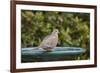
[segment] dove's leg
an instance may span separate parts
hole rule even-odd
[[[51,52],[52,50],[52,48],[51,47],[42,48],[48,52]]]

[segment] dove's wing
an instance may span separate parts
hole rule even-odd
[[[49,43],[48,40],[50,37],[50,35],[49,35],[47,36],[46,36],[40,44],[39,46],[40,48],[44,48],[48,46]]]
[[[51,36],[50,40],[49,41],[50,45],[52,48],[56,47],[56,46],[58,42],[58,36]]]
[[[47,36],[46,36],[42,42],[39,46],[39,47],[43,48],[52,47],[50,48],[56,47],[58,40],[58,36],[49,35]]]
[[[43,41],[47,40],[50,36],[51,35],[47,35],[43,40]]]

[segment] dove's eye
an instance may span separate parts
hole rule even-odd
[[[56,33],[59,33],[57,30]]]
[[[58,30],[54,30],[54,32],[58,33]]]
[[[57,30],[56,32],[58,32]]]

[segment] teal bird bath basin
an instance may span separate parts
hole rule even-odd
[[[71,60],[75,60],[76,56],[79,56],[86,52],[86,50],[82,48],[72,47],[57,47],[53,49],[51,50],[53,51],[48,52],[43,49],[39,49],[29,48],[22,48],[21,51],[21,61],[24,62],[43,62],[52,61],[56,61]]]

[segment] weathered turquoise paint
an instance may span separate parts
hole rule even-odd
[[[57,47],[51,50],[53,51],[49,52],[48,52],[42,49],[36,49],[36,47],[34,48],[22,48],[21,50],[22,58],[22,62],[35,62],[48,61],[52,61],[65,60],[64,58],[66,58],[66,60],[70,60],[74,58],[76,56],[80,55],[86,51],[85,49],[76,47]]]

